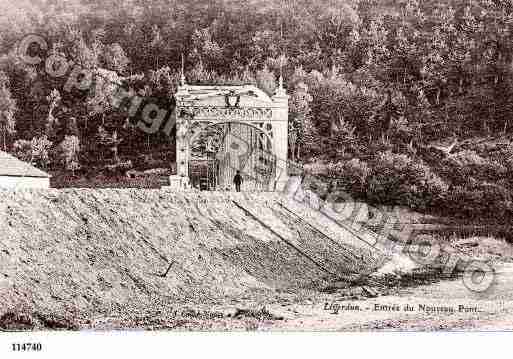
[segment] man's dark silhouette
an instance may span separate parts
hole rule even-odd
[[[233,181],[235,185],[237,193],[238,192],[240,192],[242,181],[243,183],[243,179],[241,175],[239,170],[238,169]]]

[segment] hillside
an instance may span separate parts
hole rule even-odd
[[[146,311],[168,313],[176,305],[213,304],[243,299],[257,302],[263,299],[274,301],[278,297],[293,293],[317,292],[336,282],[350,282],[358,278],[358,273],[369,273],[377,270],[386,258],[381,251],[374,249],[349,232],[296,203],[285,201],[276,194],[252,195],[209,193],[176,193],[154,190],[82,190],[67,190],[0,192],[2,207],[0,225],[0,313],[37,313],[66,318],[82,325],[93,318],[104,316],[130,318]],[[303,214],[302,210],[310,214],[300,222],[292,213]]]
[[[377,205],[400,205],[427,212],[443,210],[442,214],[476,221],[491,215],[504,221],[513,217],[511,174],[511,99],[513,95],[512,37],[513,8],[506,2],[447,0],[363,0],[283,1],[279,0],[211,1],[156,0],[152,1],[48,1],[1,2],[3,11],[0,18],[0,108],[5,126],[0,129],[2,149],[51,173],[54,187],[159,187],[160,178],[127,179],[126,172],[159,169],[170,171],[175,158],[175,132],[163,123],[146,133],[143,105],[155,104],[171,118],[175,106],[173,97],[183,73],[188,84],[252,84],[272,95],[281,73],[289,98],[289,160],[308,165],[337,167],[332,171],[318,171],[321,175],[348,182],[339,187],[356,198]],[[39,54],[42,60],[56,56],[91,72],[90,84],[69,89],[70,70],[60,77],[48,71],[45,60],[37,64],[24,63],[14,47],[26,34],[39,34],[47,43],[47,50]],[[483,138],[507,140],[495,149],[483,151],[481,143],[471,144]],[[448,146],[457,139],[459,148],[449,153],[435,149],[437,141]],[[116,98],[119,83],[133,96],[120,104]],[[130,109],[136,95],[144,97],[139,109]],[[415,165],[416,170],[405,176],[403,168]],[[486,204],[497,203],[492,210]]]

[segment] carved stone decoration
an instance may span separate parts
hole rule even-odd
[[[234,108],[239,107],[240,99],[240,94],[234,93],[236,92],[232,90],[227,94],[225,95],[225,99],[226,107],[230,108]]]
[[[268,108],[236,108],[220,107],[190,107],[189,110],[192,114],[195,120],[212,120],[217,122],[220,121],[253,121],[272,120],[272,109]]]
[[[288,97],[284,90],[276,94],[272,98],[256,87],[251,85],[235,86],[190,86],[185,84],[180,86],[175,96],[177,106],[176,110],[177,142],[176,161],[178,165],[177,175],[183,177],[182,187],[189,186],[189,168],[195,147],[213,153],[222,145],[226,147],[226,139],[221,142],[216,138],[206,141],[202,134],[206,131],[215,132],[207,127],[218,125],[239,128],[241,124],[260,130],[260,135],[250,137],[253,145],[258,147],[260,151],[267,151],[271,159],[263,159],[270,163],[275,163],[273,168],[280,166],[287,160],[288,142]],[[268,190],[279,187],[278,182],[286,182],[286,167],[271,171],[273,179]],[[199,147],[192,144],[197,139],[201,139]],[[252,130],[240,130],[243,135]]]

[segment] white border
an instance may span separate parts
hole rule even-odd
[[[227,333],[119,331],[117,332],[44,332],[22,333],[0,333],[0,358],[36,357],[43,358],[137,358],[141,359],[166,358],[245,358],[309,358],[313,359],[336,358],[401,358],[416,359],[427,358],[431,359],[446,358],[490,358],[511,357],[511,348],[507,341],[512,339],[512,332],[484,332],[428,333],[404,332],[382,333],[378,332],[360,333],[293,333],[232,332]],[[41,342],[44,349],[40,352],[24,353],[12,351],[12,343]]]

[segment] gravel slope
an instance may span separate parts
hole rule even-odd
[[[349,232],[311,212],[306,222],[293,215],[309,211],[300,204],[286,201],[276,193],[252,194],[190,192],[179,194],[164,190],[106,190],[81,189],[53,190],[39,191],[0,191],[0,314],[10,312],[50,313],[68,318],[91,318],[99,316],[129,317],[149,310],[167,312],[176,304],[218,304],[237,298],[273,297],[277,294],[321,289],[337,280],[351,278],[352,272],[371,271],[383,261],[383,255],[357,239]]]

